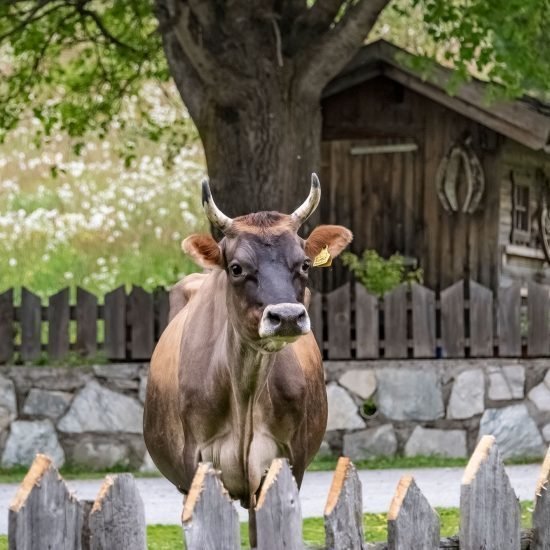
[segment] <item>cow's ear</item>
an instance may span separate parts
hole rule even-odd
[[[182,243],[182,250],[187,254],[192,257],[195,262],[200,266],[207,269],[210,269],[223,266],[223,259],[221,249],[211,235],[205,234],[193,234],[185,239]]]
[[[331,258],[335,258],[346,248],[353,238],[352,232],[343,226],[333,225],[322,225],[315,228],[306,240],[305,247],[305,251],[308,257],[314,260],[326,246]]]

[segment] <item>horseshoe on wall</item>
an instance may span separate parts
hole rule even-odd
[[[485,189],[485,179],[483,170],[479,159],[471,147],[471,140],[468,136],[462,143],[456,143],[441,160],[436,175],[436,188],[439,199],[444,209],[449,212],[459,212],[457,192],[458,179],[462,167],[467,185],[467,194],[461,209],[463,213],[473,214],[478,208]]]

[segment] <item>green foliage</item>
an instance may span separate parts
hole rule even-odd
[[[153,0],[134,0],[116,1],[102,0],[67,2],[37,0],[25,2],[0,2],[0,92],[0,141],[20,123],[32,119],[36,144],[47,142],[60,131],[71,137],[74,151],[78,153],[84,145],[81,137],[88,134],[100,139],[104,139],[113,126],[127,131],[120,149],[129,164],[134,158],[135,140],[141,136],[157,143],[162,137],[167,145],[167,158],[171,159],[184,144],[198,137],[175,93],[166,85],[170,76],[152,8]],[[159,114],[147,85],[153,83],[159,86],[171,102],[179,104],[180,116],[174,119],[164,120]]]
[[[179,104],[179,97],[165,86],[170,75],[153,11],[153,0],[83,0],[76,2],[63,2],[59,0],[31,0],[0,3],[0,139],[26,119],[34,118],[36,144],[47,141],[57,132],[61,131],[72,137],[75,152],[82,148],[84,135],[105,136],[113,124],[129,131],[120,148],[130,164],[134,159],[135,136],[143,136],[155,142],[162,141],[167,145],[167,158],[197,134],[184,116],[162,121],[151,102],[146,84],[153,83],[161,87],[173,103]],[[511,0],[504,3],[498,0],[392,0],[380,16],[380,23],[371,36],[381,36],[433,58],[439,53],[457,69],[460,79],[468,78],[472,72],[481,74],[501,85],[500,91],[516,96],[526,91],[547,91],[550,78],[550,43],[547,38],[550,21],[550,0]],[[125,109],[131,113],[131,117],[123,116]]]
[[[468,79],[471,73],[482,73],[486,78],[500,85],[498,90],[492,90],[500,95],[518,96],[526,92],[547,96],[550,79],[550,43],[547,38],[550,25],[550,0],[510,0],[504,3],[498,0],[411,0],[411,6],[421,8],[426,33],[437,43],[446,45],[445,58],[453,63],[460,79]]]
[[[374,250],[365,250],[361,257],[349,252],[342,253],[342,261],[354,274],[357,280],[366,287],[370,293],[380,296],[396,287],[404,282],[422,282],[423,273],[421,269],[409,270],[406,265],[403,257],[399,254],[394,254],[387,260],[383,258]]]

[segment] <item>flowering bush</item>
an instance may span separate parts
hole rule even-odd
[[[196,268],[180,251],[181,238],[194,231],[207,229],[200,205],[200,181],[205,172],[202,152],[198,146],[190,145],[173,158],[173,166],[167,169],[163,153],[163,144],[158,144],[152,154],[143,143],[136,145],[134,161],[130,162],[115,153],[116,135],[100,143],[93,142],[83,145],[77,156],[71,144],[61,137],[39,148],[32,145],[30,129],[21,126],[13,136],[13,141],[0,148],[0,293],[7,288],[25,286],[43,296],[50,295],[63,287],[79,285],[100,295],[122,284],[135,284],[150,289],[171,284]]]

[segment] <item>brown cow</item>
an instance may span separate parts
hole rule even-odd
[[[310,322],[305,305],[308,273],[313,261],[321,252],[335,258],[351,241],[352,233],[342,226],[324,225],[315,228],[306,241],[297,235],[298,229],[316,208],[320,199],[320,184],[314,174],[309,197],[291,216],[269,211],[229,219],[215,206],[207,181],[203,183],[203,203],[209,220],[223,232],[224,238],[218,243],[209,235],[193,235],[184,240],[182,247],[200,266],[211,270],[208,274],[188,276],[181,284],[181,309],[173,318],[160,339],[151,361],[144,415],[144,437],[151,457],[162,473],[184,493],[188,493],[198,462],[210,462],[221,471],[222,481],[232,497],[240,500],[245,507],[253,506],[265,472],[275,457],[288,457],[299,486],[307,466],[319,449],[326,428],[327,404],[321,355],[310,329]]]

